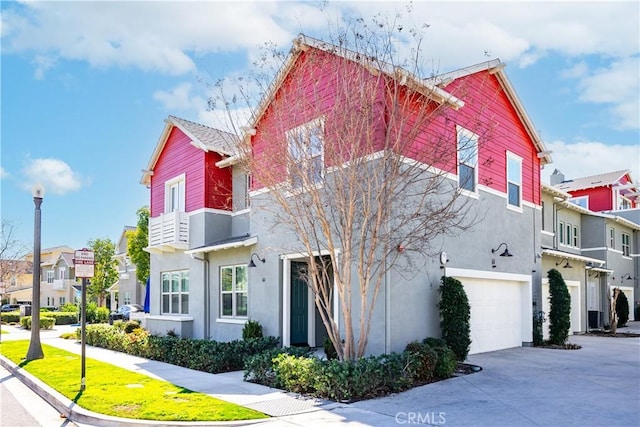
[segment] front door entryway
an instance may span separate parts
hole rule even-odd
[[[305,271],[307,267],[306,262],[295,261],[291,261],[291,296],[290,317],[291,321],[290,328],[290,345],[308,345],[308,314],[309,310],[308,299],[308,287],[305,278]]]

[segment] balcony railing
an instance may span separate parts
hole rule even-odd
[[[52,289],[55,290],[66,290],[75,283],[75,280],[71,279],[55,279],[52,284]]]
[[[189,245],[189,217],[185,212],[176,211],[168,213],[165,213],[149,219],[149,249],[153,251],[168,252],[188,249]]]

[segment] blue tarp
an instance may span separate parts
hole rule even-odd
[[[145,288],[145,296],[143,308],[145,313],[149,313],[150,311],[150,280],[148,277],[147,282]]]

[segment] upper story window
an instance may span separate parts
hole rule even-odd
[[[48,270],[47,273],[47,283],[52,283],[54,282],[55,274],[54,270]]]
[[[541,226],[543,231],[546,230],[546,220],[545,222],[546,209],[545,202],[543,201],[541,201]]]
[[[631,201],[627,198],[621,195],[618,195],[617,210],[622,210],[631,209]]]
[[[221,313],[221,317],[247,317],[248,309],[248,288],[247,267],[246,263],[241,265],[229,266],[221,267],[220,271]]]
[[[561,244],[566,244],[565,237],[565,223],[561,221],[559,223],[558,232],[559,230],[558,236],[560,245]]]
[[[582,196],[580,197],[572,198],[568,200],[571,203],[581,207],[588,210],[588,206],[589,196]]]
[[[478,136],[475,134],[461,127],[457,127],[458,173],[459,187],[464,190],[475,193],[477,189],[478,171],[477,172],[478,152]]]
[[[615,229],[612,227],[610,227],[609,230],[609,246],[611,249],[615,249]]]
[[[64,280],[65,278],[66,280],[66,269],[65,267],[61,267],[58,271],[58,279]]]
[[[162,314],[189,314],[189,270],[181,270],[183,271],[164,272],[161,274],[162,288]]]
[[[508,205],[519,208],[522,204],[522,159],[512,153],[507,152],[507,191]]]
[[[626,233],[622,233],[622,248],[623,256],[630,256],[630,235]]]
[[[324,173],[324,119],[320,118],[304,124],[288,131],[286,136],[290,160],[289,172],[291,183],[294,188],[300,188],[306,180],[311,184],[318,183],[323,179]]]
[[[165,213],[177,211],[185,212],[185,173],[178,176],[165,182]]]
[[[577,247],[581,246],[579,244],[579,230],[578,226],[574,225],[573,227],[572,242],[572,246],[577,248]]]

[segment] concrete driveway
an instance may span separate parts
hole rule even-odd
[[[483,368],[482,372],[427,385],[393,396],[355,403],[350,407],[387,415],[390,423],[403,425],[420,424],[461,426],[640,426],[640,338],[614,338],[587,336],[572,336],[569,341],[583,346],[581,350],[558,350],[538,348],[516,348],[470,356],[468,361]]]

